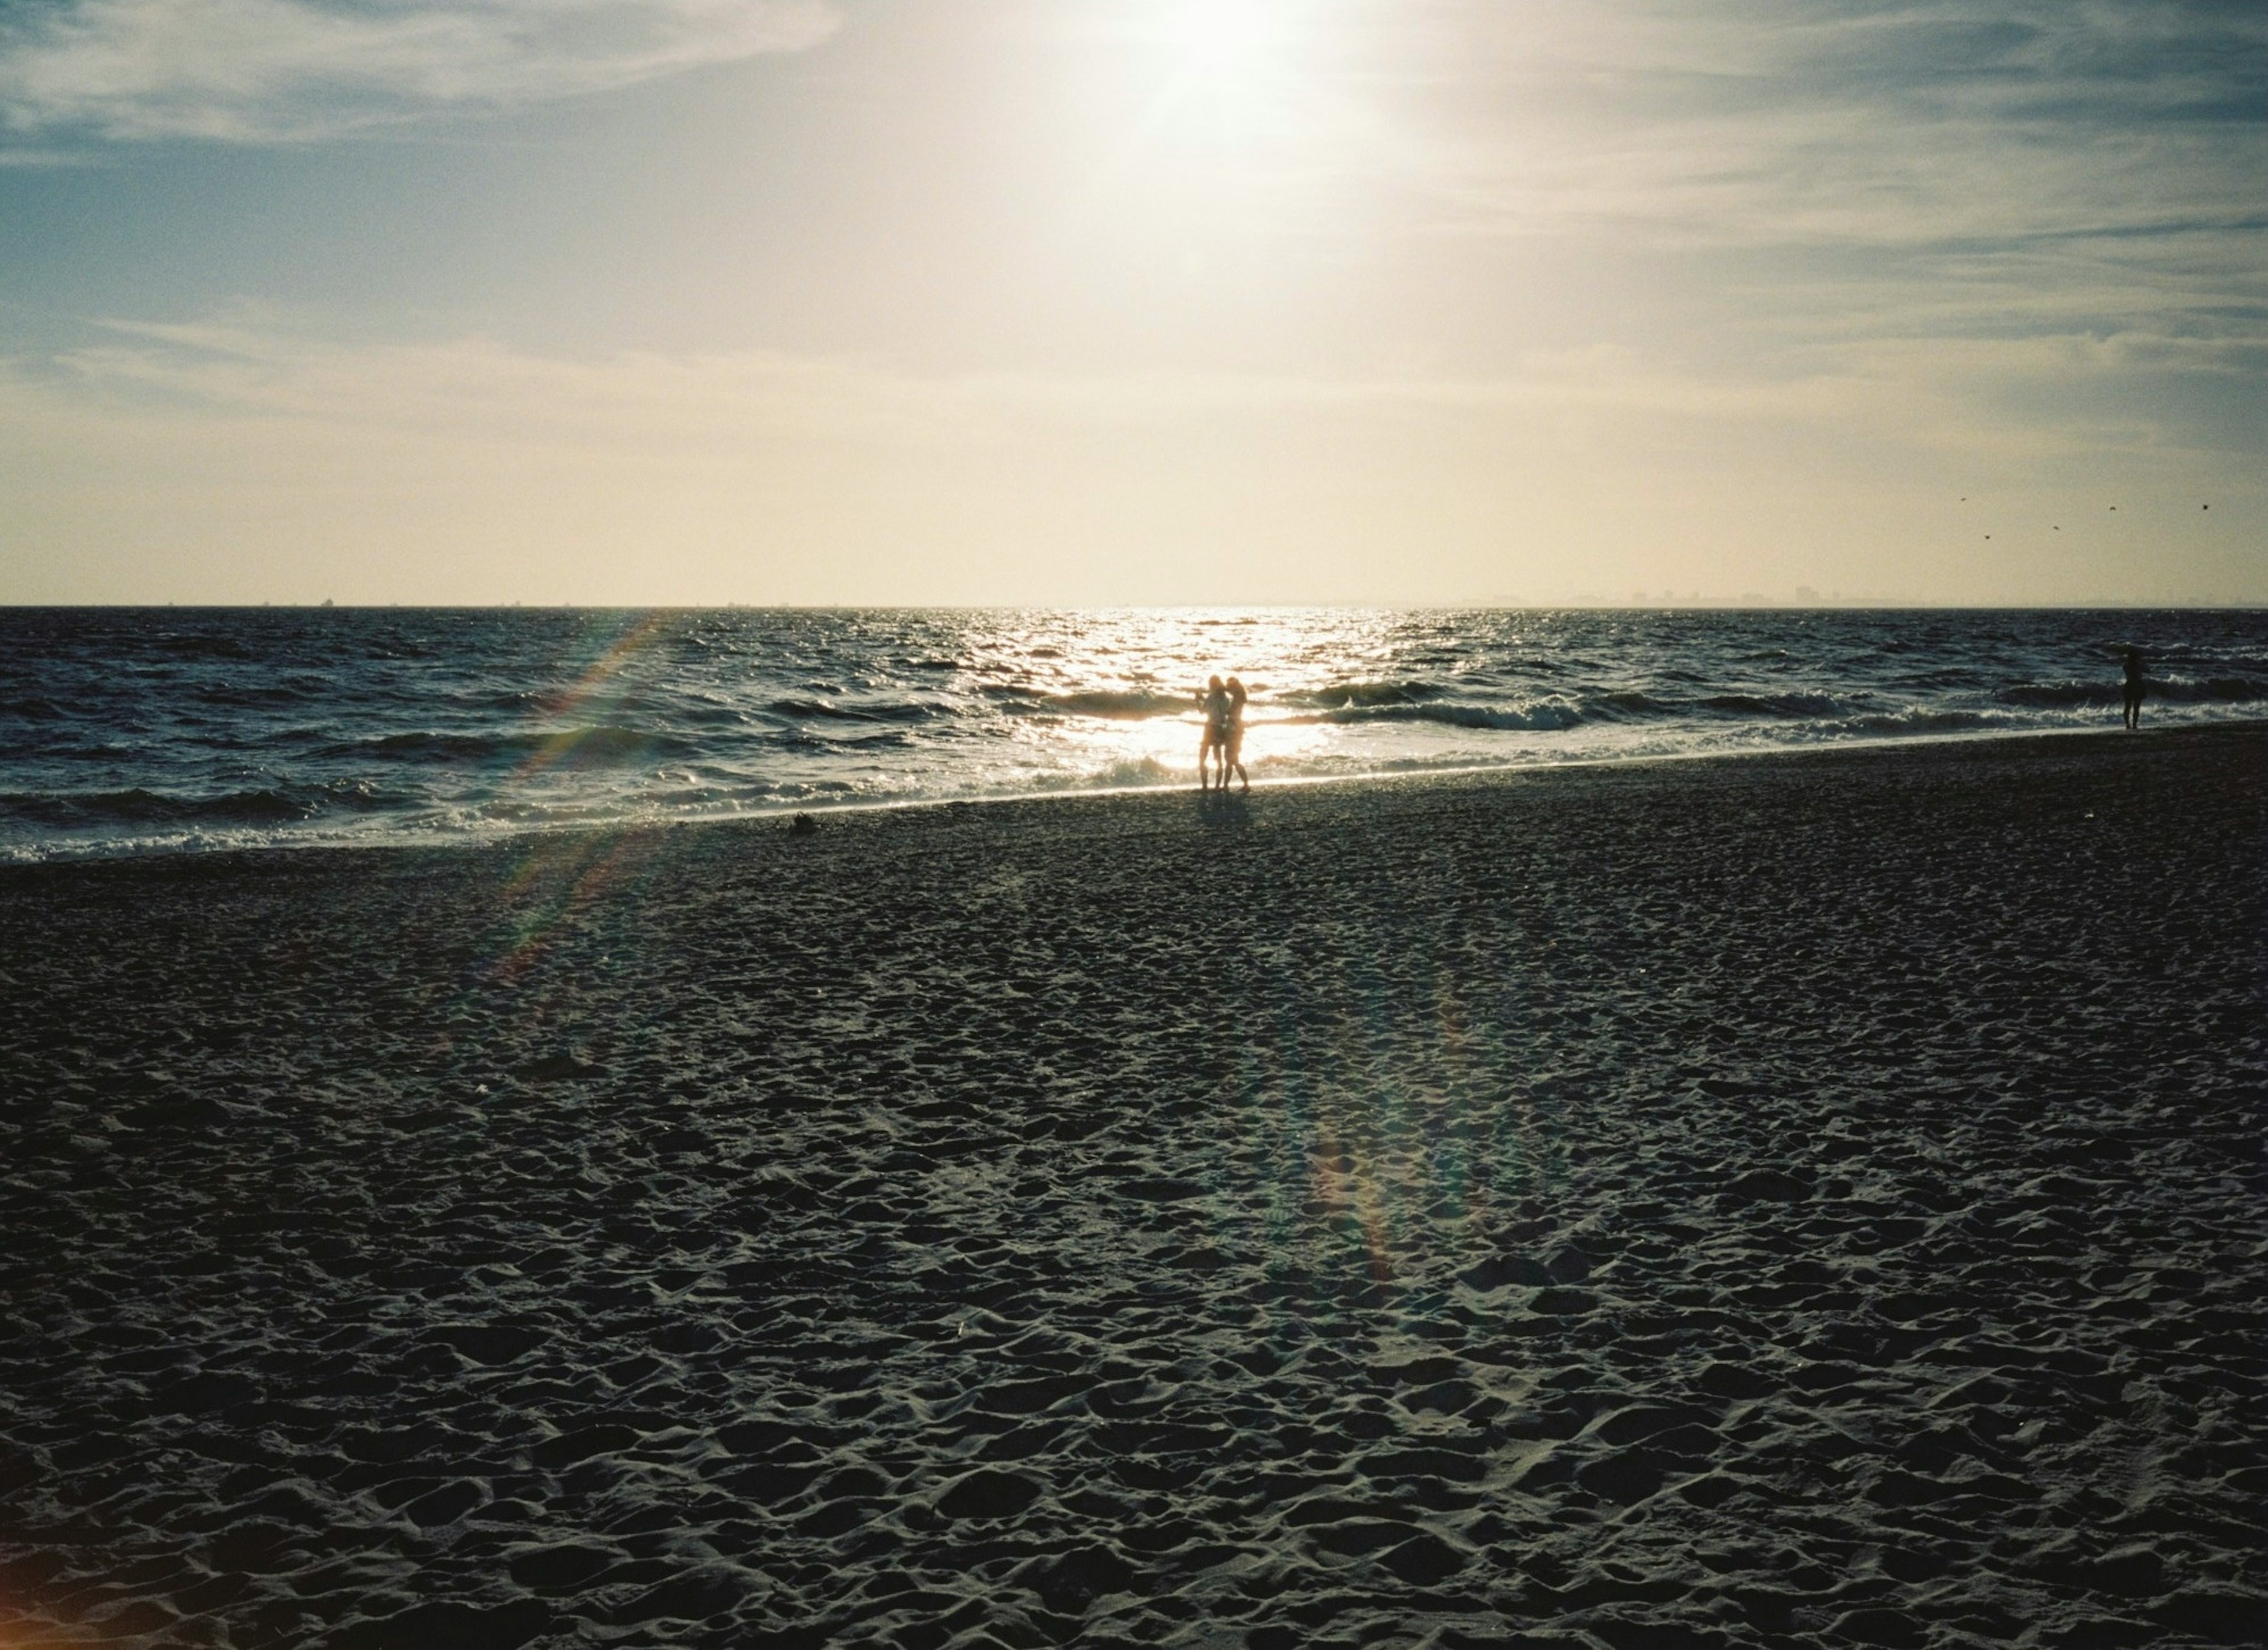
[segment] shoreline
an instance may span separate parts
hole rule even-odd
[[[731,814],[510,826],[455,835],[435,833],[352,840],[275,841],[255,844],[98,849],[49,858],[0,861],[0,877],[98,865],[154,864],[177,860],[255,860],[273,854],[487,853],[552,838],[566,840],[632,833],[777,829],[805,813],[819,820],[932,810],[1198,797],[1194,782],[1015,791],[960,797],[924,797],[837,803],[807,801]],[[2242,736],[2268,729],[2268,718],[2244,718],[2145,727],[2139,735],[2119,728],[2089,727],[1979,731],[1843,740],[1823,744],[1581,756],[1256,779],[1251,794],[1277,794],[1337,787],[1383,787],[1463,780],[1487,784],[1536,776],[1780,759],[1817,758],[2080,740],[2173,740]]]

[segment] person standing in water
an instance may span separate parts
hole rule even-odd
[[[1207,689],[1196,696],[1205,718],[1199,754],[1199,774],[1201,792],[1212,788],[1212,765],[1219,762],[1220,784],[1224,789],[1227,779],[1226,757],[1232,703],[1220,675],[1215,674],[1209,678]]]
[[[1232,675],[1226,683],[1229,703],[1222,754],[1220,785],[1225,790],[1229,774],[1232,770],[1241,782],[1244,792],[1249,792],[1249,779],[1241,758],[1248,692],[1239,678]]]
[[[2124,720],[2126,730],[2138,730],[2145,689],[2145,662],[2139,648],[2129,645],[2124,652]]]

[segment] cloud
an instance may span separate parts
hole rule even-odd
[[[1808,364],[1705,369],[1616,344],[1530,351],[1512,370],[1469,377],[1202,371],[909,372],[876,364],[764,350],[563,356],[519,351],[482,338],[353,344],[305,336],[237,319],[189,323],[105,322],[106,337],[42,357],[0,357],[0,374],[78,403],[164,416],[276,426],[304,423],[446,442],[531,443],[733,464],[756,446],[818,442],[940,452],[1005,448],[1072,436],[1086,441],[1300,419],[1352,427],[1435,422],[1650,420],[1763,431],[1837,427],[1871,446],[1994,454],[1999,460],[2092,461],[2118,450],[2250,451],[2258,413],[2242,429],[2208,427],[2224,386],[2257,384],[2268,362],[2268,344],[2254,338],[2072,331],[2000,336],[1889,335],[1822,351]]]
[[[1428,11],[1432,31],[1366,41],[1379,126],[1405,135],[1395,173],[1403,217],[1476,265],[1500,254],[1506,270],[1589,262],[1602,289],[1633,292],[1631,313],[1590,323],[1604,335],[1647,336],[1722,367],[1732,356],[1771,377],[1872,375],[1892,356],[1929,381],[1970,386],[1946,431],[1966,442],[1983,408],[2024,441],[2058,424],[2054,384],[2101,426],[2224,451],[2262,438],[2257,360],[2268,342],[2268,8],[2171,0],[1623,0],[1577,9],[1543,0],[1457,0]],[[2140,340],[2162,339],[2184,365],[2145,366]]]
[[[817,601],[1454,600],[1503,592],[1558,599],[1587,590],[1881,586],[1942,600],[2033,600],[2257,587],[2258,442],[2198,439],[2215,396],[2245,400],[2262,363],[2233,343],[2169,335],[1886,341],[1808,373],[1701,373],[1638,350],[1602,344],[1529,355],[1514,371],[1469,379],[1215,372],[914,373],[876,363],[771,352],[538,354],[475,338],[392,344],[313,339],[240,316],[191,325],[119,325],[62,353],[0,357],[0,597],[46,600],[337,594],[341,599]],[[2083,533],[2066,511],[2117,500]],[[1982,531],[2013,559],[1978,563]]]
[[[2191,0],[1633,0],[1594,12],[1475,1],[1387,95],[1425,139],[1416,151],[1453,223],[1517,233],[1590,224],[1642,225],[1688,243],[1764,245],[1800,242],[1915,247],[1963,238],[2135,232],[2170,224],[2256,225],[2268,151],[2268,10]]]
[[[188,136],[244,143],[320,138],[451,107],[504,107],[614,88],[716,63],[811,48],[833,32],[840,19],[830,0],[34,0],[0,11],[0,126],[18,131],[85,132],[122,140]]]

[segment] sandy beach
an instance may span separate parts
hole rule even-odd
[[[777,821],[537,837],[476,850],[272,851],[0,873],[0,1643],[344,1646],[1250,1645],[2190,1646],[2268,1642],[2268,1185],[2261,1140],[2268,1037],[2268,729],[1954,744],[1270,790],[1222,802],[1167,793],[828,814],[804,838]]]

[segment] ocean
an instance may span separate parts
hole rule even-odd
[[[2268,612],[2185,610],[692,610],[686,609],[0,608],[0,860],[306,844],[465,839],[531,829],[724,817],[806,808],[1193,784],[1200,717],[1193,695],[1210,674],[1239,674],[1252,692],[1245,755],[1257,781],[2118,726],[2121,650],[2139,646],[2150,673],[2146,726],[2268,715]]]

